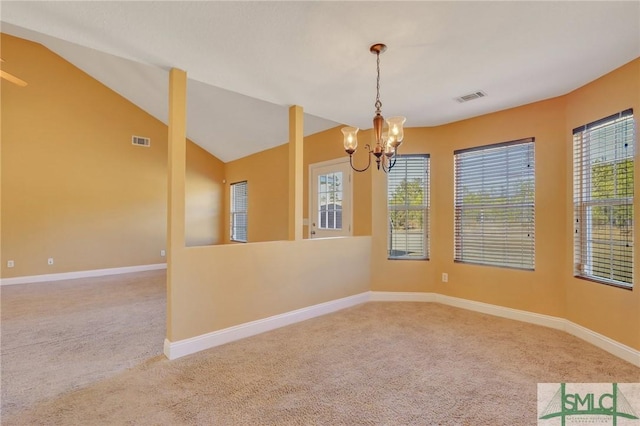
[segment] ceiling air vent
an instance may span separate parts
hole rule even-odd
[[[132,144],[134,145],[148,147],[150,146],[150,138],[148,138],[137,136],[132,136]]]
[[[476,91],[476,92],[462,96],[456,98],[456,102],[462,103],[470,101],[476,99],[487,96],[486,92],[480,91]]]

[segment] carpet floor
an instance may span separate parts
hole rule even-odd
[[[0,287],[0,334],[1,414],[4,419],[37,403],[86,386],[143,363],[147,359],[161,355],[166,327],[166,271],[150,271],[139,273]]]
[[[1,419],[5,425],[373,425],[535,425],[537,421],[537,383],[582,382],[640,383],[640,369],[564,332],[432,303],[403,303],[371,302],[205,351],[173,361],[149,352],[145,362],[131,361],[132,368],[111,372],[88,383],[32,403],[18,403],[24,393],[47,381],[52,371],[37,372],[41,367],[40,356],[31,353],[22,360],[17,354],[8,360],[3,356],[3,370],[13,370],[12,363],[25,362],[36,372],[31,383],[3,379],[3,391],[20,407]],[[136,306],[131,306],[102,325],[94,324],[87,327],[87,336],[95,329],[103,330],[92,340],[106,340],[107,329],[128,328],[149,320],[135,319]],[[78,359],[76,369],[88,373],[103,361],[89,357]],[[120,357],[118,344],[111,345],[111,356]],[[34,330],[34,346],[39,332]]]

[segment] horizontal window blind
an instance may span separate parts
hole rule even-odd
[[[429,221],[429,155],[398,155],[394,165],[387,176],[388,212],[389,221],[388,248],[388,258],[393,259],[427,259],[429,255],[428,233]]]
[[[535,213],[534,209],[535,179],[534,138],[456,151],[454,152],[455,186],[454,204],[455,212],[455,246],[454,260],[464,262],[533,270],[535,253],[534,236]]]
[[[247,242],[247,181],[231,184],[231,240],[242,242]]]
[[[633,284],[633,232],[635,130],[633,111],[629,109],[573,130],[574,157],[574,275],[606,283],[630,288]]]

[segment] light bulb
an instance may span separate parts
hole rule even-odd
[[[388,131],[396,138],[392,143],[395,147],[399,146],[403,139],[404,135],[403,128],[406,118],[397,116],[399,117],[390,117],[387,121],[390,130]]]
[[[344,136],[344,148],[347,153],[351,155],[356,151],[357,147],[357,133],[359,130],[359,128],[351,127],[345,127],[341,129]]]

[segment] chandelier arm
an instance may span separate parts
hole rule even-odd
[[[383,162],[382,166],[382,170],[386,173],[389,173],[394,166],[395,166],[396,162],[397,159],[395,154],[390,158],[387,157],[387,160]]]
[[[397,158],[396,154],[394,154],[392,158],[393,160],[393,161],[388,167],[389,172],[394,166],[395,166]]]
[[[371,154],[372,152],[369,144],[365,145],[365,149],[367,149],[368,153],[368,163],[366,167],[362,169],[358,169],[354,167],[352,158],[354,158],[352,154],[349,155],[350,161],[350,165],[353,170],[357,172],[362,172],[367,171],[371,164]]]

